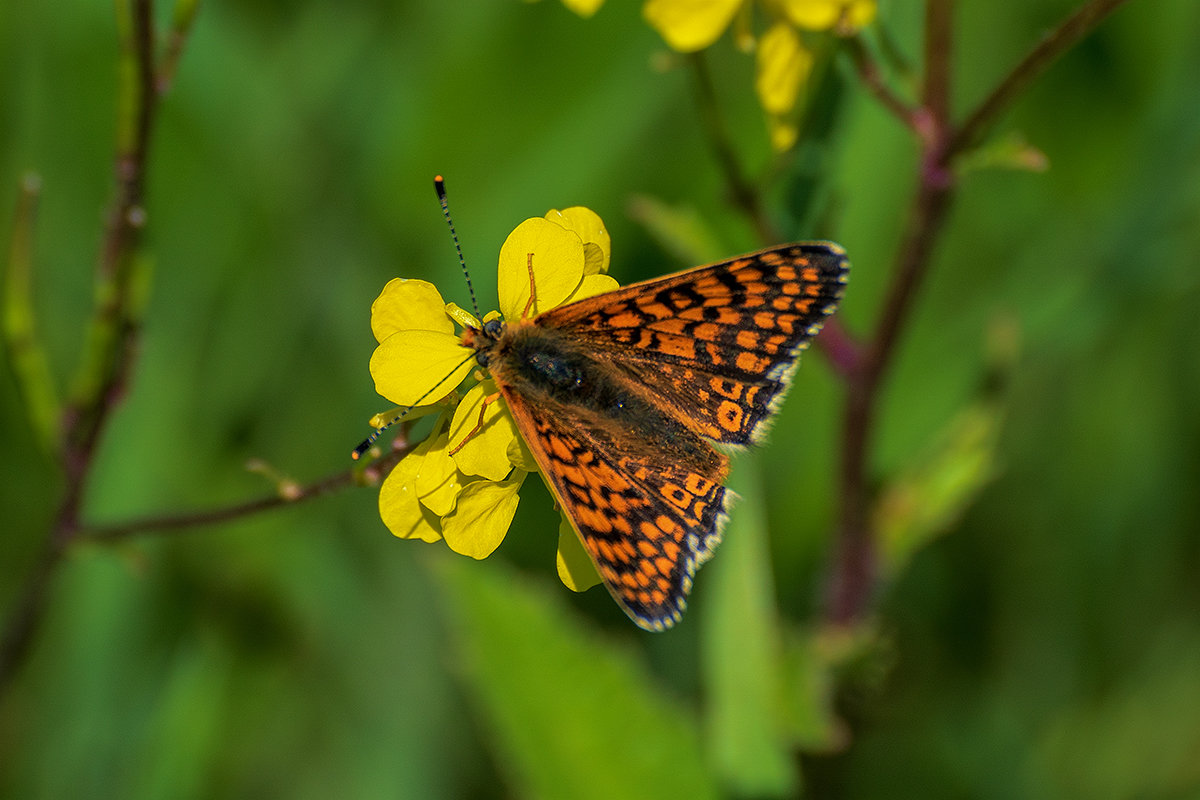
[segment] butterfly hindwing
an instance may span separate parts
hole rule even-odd
[[[611,595],[636,623],[647,630],[662,630],[680,620],[696,568],[712,554],[726,515],[726,459],[713,451],[706,458],[665,459],[646,446],[639,430],[621,431],[584,412],[541,397],[534,404],[501,382],[501,389],[520,430],[562,508],[576,530]]]

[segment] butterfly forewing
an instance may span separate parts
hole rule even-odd
[[[548,311],[536,318],[536,324],[559,330],[588,349],[596,358],[612,364],[649,390],[701,435],[726,444],[748,445],[759,439],[794,371],[798,353],[806,347],[840,299],[849,269],[844,250],[833,243],[815,242],[785,246],[637,284]]]

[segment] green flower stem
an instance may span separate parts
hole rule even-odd
[[[832,623],[849,624],[867,615],[876,590],[878,567],[877,541],[869,519],[872,497],[868,486],[867,461],[881,388],[901,334],[911,314],[913,300],[928,271],[929,260],[947,216],[954,194],[953,162],[977,142],[995,120],[1038,75],[1126,0],[1089,0],[1042,40],[956,129],[950,119],[952,18],[953,0],[929,0],[925,20],[925,74],[922,86],[922,148],[919,180],[908,223],[877,324],[848,383],[842,447],[840,519],[826,594],[826,616]]]
[[[142,206],[149,144],[157,104],[160,98],[154,58],[153,0],[118,0],[119,68],[115,194],[106,227],[96,273],[95,301],[83,355],[68,405],[61,416],[62,435],[58,450],[64,470],[64,493],[37,562],[24,581],[0,638],[0,692],[9,687],[44,617],[51,584],[66,552],[79,535],[81,507],[86,483],[103,426],[121,399],[132,365],[149,276],[148,262],[138,254],[145,216]]]
[[[45,352],[37,334],[32,285],[33,240],[40,183],[38,176],[31,174],[22,179],[15,215],[14,231],[4,280],[3,321],[4,342],[18,387],[36,438],[47,453],[54,454],[58,449],[58,423],[61,412],[60,401]]]

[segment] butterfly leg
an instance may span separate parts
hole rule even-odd
[[[466,435],[461,442],[448,452],[448,455],[452,456],[458,452],[467,442],[483,428],[484,424],[484,416],[488,405],[498,400],[501,395],[497,392],[485,397],[481,406],[478,420],[476,426],[470,431]]]
[[[530,287],[531,295],[521,315],[522,320],[528,318],[530,310],[533,308],[536,302],[536,285],[532,263],[533,259],[533,252],[527,255],[527,266],[530,283]]]

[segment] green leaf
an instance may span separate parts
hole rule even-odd
[[[672,207],[656,197],[645,195],[637,195],[632,198],[629,205],[630,215],[643,226],[652,239],[680,263],[692,265],[710,263],[721,258],[725,250],[705,222],[692,207]]]
[[[492,560],[483,564],[447,556],[437,562],[458,654],[460,674],[484,719],[497,760],[511,775],[508,796],[540,798],[652,799],[717,797],[716,786],[704,763],[695,722],[655,682],[631,652],[567,615],[561,605],[568,592],[557,585],[552,592],[532,587]],[[663,635],[631,631],[630,636]]]
[[[706,598],[701,619],[704,629],[702,653],[707,704],[706,731],[708,749],[724,782],[738,794],[767,797],[795,795],[800,781],[783,712],[784,684],[780,630],[775,602],[761,484],[753,454],[740,458],[734,484],[741,496],[726,528],[718,556],[705,570]]]

